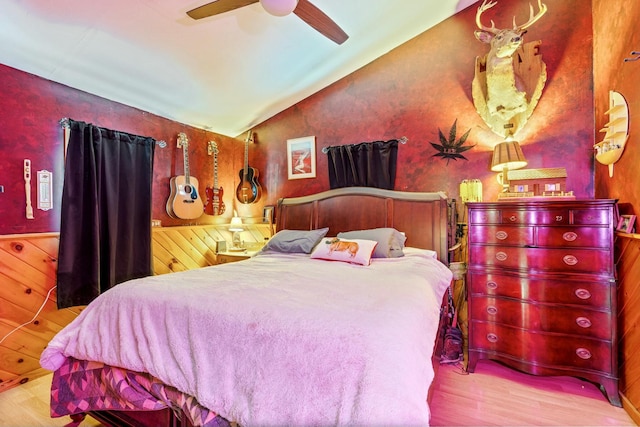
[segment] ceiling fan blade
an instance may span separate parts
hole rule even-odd
[[[219,14],[233,10],[259,2],[259,0],[217,0],[188,11],[187,15],[196,20]]]
[[[293,12],[295,14],[309,25],[328,38],[338,44],[344,43],[349,37],[335,22],[319,9],[307,0],[299,0],[297,5]]]

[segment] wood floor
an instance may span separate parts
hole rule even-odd
[[[489,361],[480,361],[474,374],[466,374],[458,366],[446,365],[440,366],[434,385],[434,392],[431,404],[432,413],[431,426],[635,426],[633,422],[623,409],[611,406],[597,388],[590,383],[567,377],[536,377],[520,373]],[[0,394],[0,427],[72,426],[83,427],[98,427],[100,423],[88,417],[81,424],[72,424],[67,416],[53,420],[49,416],[49,390],[51,379],[50,375],[29,382]]]
[[[467,374],[458,366],[441,365],[434,383],[434,390],[431,403],[432,416],[431,426],[635,426],[634,422],[623,409],[612,406],[596,386],[591,383],[570,377],[539,377],[526,374],[507,368],[494,361],[480,360],[473,374]]]

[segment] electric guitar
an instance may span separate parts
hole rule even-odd
[[[252,133],[250,130],[245,141],[244,168],[239,172],[240,182],[236,190],[236,196],[239,201],[244,204],[249,204],[257,202],[261,195],[261,187],[257,180],[259,173],[257,169],[249,166],[248,163],[248,154],[249,142],[252,141]]]
[[[225,206],[223,202],[223,188],[218,186],[218,161],[217,156],[219,152],[216,142],[213,141],[209,141],[207,150],[209,155],[213,155],[213,166],[214,176],[213,187],[207,186],[205,190],[207,200],[205,201],[204,212],[208,215],[222,215],[225,210]]]
[[[170,186],[171,192],[168,200],[166,206],[167,213],[173,218],[188,219],[194,219],[200,217],[203,212],[203,203],[198,193],[198,180],[194,177],[190,176],[189,171],[188,146],[188,140],[185,133],[179,133],[177,145],[179,149],[181,146],[183,150],[184,168],[184,175],[175,176],[170,179]]]

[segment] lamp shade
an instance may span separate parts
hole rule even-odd
[[[293,12],[293,11],[297,6],[298,0],[260,0],[262,7],[270,14],[276,16],[285,16]]]
[[[517,141],[506,141],[501,143],[500,143],[494,148],[491,166],[491,170],[495,172],[501,172],[505,169],[511,170],[523,168],[528,164],[521,149]]]
[[[231,222],[229,227],[229,231],[238,232],[244,231],[242,220],[241,218],[236,216],[231,219]]]

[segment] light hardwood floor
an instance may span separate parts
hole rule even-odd
[[[434,381],[434,389],[430,407],[432,411],[431,425],[437,426],[635,426],[634,422],[623,409],[612,406],[596,386],[591,383],[573,377],[541,377],[529,375],[513,370],[493,361],[480,360],[474,373],[468,374],[457,366],[441,365]]]
[[[492,361],[479,361],[475,374],[467,374],[459,367],[451,365],[440,365],[435,382],[431,405],[432,413],[431,426],[635,426],[633,422],[623,409],[611,406],[595,385],[578,379],[566,377],[536,377],[517,372]],[[88,417],[80,424],[72,424],[67,416],[53,420],[49,416],[49,391],[51,376],[47,375],[0,394],[0,427],[74,426],[81,427],[99,427],[100,423]]]

